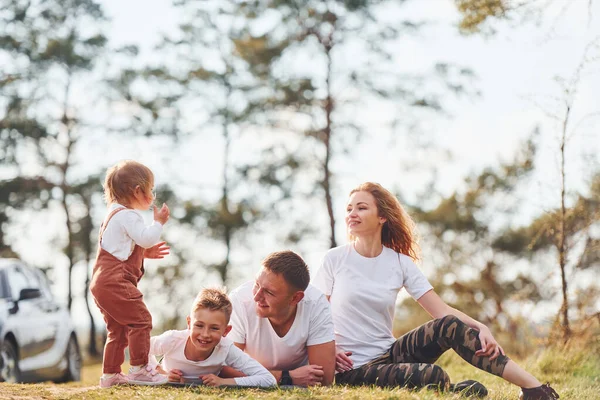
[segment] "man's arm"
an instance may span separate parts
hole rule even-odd
[[[323,376],[322,385],[328,386],[332,384],[334,379],[336,358],[336,350],[334,341],[330,341],[322,344],[307,346],[309,364],[314,365],[320,365],[323,369]]]

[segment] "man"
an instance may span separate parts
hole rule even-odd
[[[332,384],[335,371],[335,349],[333,325],[329,303],[323,294],[309,283],[310,278],[307,265],[300,256],[290,251],[270,253],[263,261],[261,269],[254,282],[248,282],[235,289],[230,295],[233,306],[231,321],[232,329],[228,336],[241,349],[258,361],[272,373],[280,385],[296,385],[303,386]],[[233,371],[229,370],[224,371],[222,376],[231,375]]]

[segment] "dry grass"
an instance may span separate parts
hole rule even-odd
[[[273,389],[268,390],[252,389],[194,388],[190,389],[163,387],[121,387],[101,390],[96,386],[102,369],[99,364],[84,366],[82,382],[56,385],[51,383],[41,384],[0,384],[0,399],[95,399],[99,400],[118,399],[128,400],[135,399],[196,399],[200,396],[204,399],[219,399],[230,398],[271,400],[278,399],[340,399],[348,400],[377,399],[398,399],[402,400],[415,399],[429,400],[438,399],[460,399],[459,395],[453,394],[442,395],[427,391],[410,391],[402,389],[358,388],[339,387],[285,390]],[[551,382],[563,399],[600,399],[600,355],[585,349],[550,349],[520,362],[527,369],[542,380]],[[483,383],[491,393],[487,398],[491,400],[514,400],[518,398],[519,389],[500,379],[473,368],[453,353],[449,352],[441,358],[439,362],[455,382],[466,379],[474,379]]]

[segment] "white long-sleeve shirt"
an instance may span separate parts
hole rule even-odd
[[[223,366],[229,366],[245,374],[247,376],[234,378],[237,385],[244,386],[274,386],[277,382],[273,375],[258,362],[234,345],[232,340],[224,336],[206,360],[196,361],[187,359],[184,353],[186,342],[191,332],[187,330],[170,330],[158,336],[151,337],[148,365],[152,367],[158,365],[155,356],[160,355],[164,356],[161,362],[162,367],[166,372],[176,369],[181,370],[185,378],[198,379],[200,375],[213,374],[218,375]]]
[[[126,209],[116,213],[110,220],[103,234],[100,246],[121,261],[127,260],[131,254],[136,244],[144,248],[149,248],[159,242],[162,231],[162,226],[159,222],[155,221],[150,225],[146,226],[142,216],[136,211],[132,209]],[[118,208],[126,208],[122,205],[114,203],[110,205],[108,214]]]

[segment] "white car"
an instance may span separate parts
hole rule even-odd
[[[55,302],[50,290],[46,276],[41,270],[27,266],[22,261],[15,259],[0,259],[0,381],[13,382],[37,382],[50,380],[58,382],[79,381],[81,376],[81,354],[75,330],[68,311]]]

